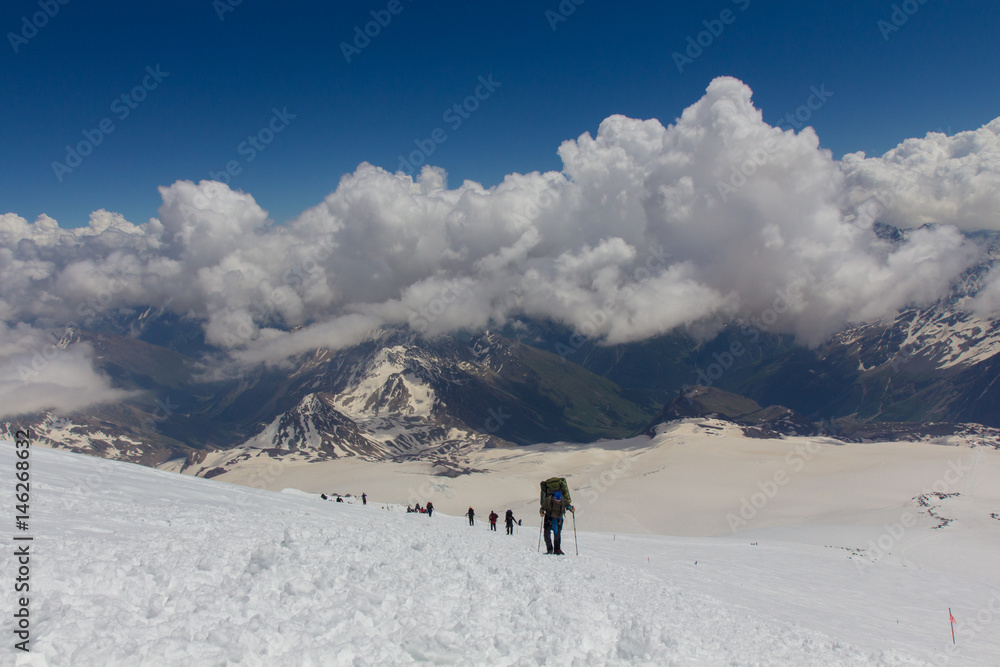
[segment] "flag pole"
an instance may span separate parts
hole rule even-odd
[[[950,608],[948,609],[949,613],[950,623],[953,640],[953,644],[955,644],[955,640],[954,625],[956,621],[953,616]]]

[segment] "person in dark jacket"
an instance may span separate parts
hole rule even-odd
[[[568,500],[560,491],[556,491],[553,495],[548,495],[543,499],[540,509],[540,514],[543,518],[544,538],[547,549],[547,554],[564,555],[561,549],[561,533],[565,512],[575,510]]]
[[[363,506],[367,504],[367,497],[366,493],[362,493],[362,495],[361,497],[363,502]]]
[[[496,525],[499,515],[495,511],[491,511],[489,518],[490,528],[492,531],[496,531]]]
[[[511,509],[507,509],[505,516],[506,534],[508,535],[512,535],[514,531],[515,518]]]
[[[474,517],[475,513],[473,507],[472,509],[471,505],[467,513],[467,516],[469,520],[469,524],[470,526],[474,526]]]
[[[433,510],[433,503],[429,501],[428,501],[426,505],[426,512],[428,516],[428,517],[432,516]]]

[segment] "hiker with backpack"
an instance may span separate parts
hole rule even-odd
[[[475,513],[473,507],[472,509],[471,505],[467,513],[467,516],[469,520],[469,524],[470,526],[474,526],[474,517]]]
[[[514,527],[515,519],[512,510],[508,508],[505,515],[506,535],[512,535],[514,531]]]
[[[551,478],[541,483],[541,504],[539,512],[543,519],[544,540],[547,548],[546,554],[565,555],[561,548],[561,532],[566,511],[574,512],[565,478]]]
[[[496,531],[496,525],[499,515],[495,511],[491,511],[489,517],[490,528],[492,531]]]
[[[433,503],[429,501],[428,501],[425,506],[428,517],[431,517],[433,512]]]

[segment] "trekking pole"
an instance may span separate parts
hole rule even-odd
[[[540,548],[542,536],[543,526],[544,520],[540,522],[539,533],[539,538],[537,552],[540,552]]]
[[[576,554],[578,557],[579,553],[577,538],[577,534],[575,516],[575,511],[572,512],[573,517],[574,537],[575,546],[576,550]]]

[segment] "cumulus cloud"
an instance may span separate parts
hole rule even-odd
[[[96,403],[121,400],[131,397],[132,393],[113,388],[108,377],[95,371],[92,362],[93,351],[89,344],[57,339],[51,332],[41,331],[22,323],[12,328],[0,322],[0,414],[1,418],[54,409],[70,412]]]
[[[641,340],[680,327],[708,336],[728,321],[781,311],[766,324],[814,345],[848,324],[887,316],[910,304],[931,302],[946,294],[951,283],[984,255],[961,231],[1000,228],[999,119],[975,132],[910,140],[878,159],[856,154],[835,161],[810,127],[798,132],[767,126],[743,82],[725,77],[712,81],[705,95],[671,124],[613,116],[602,122],[595,136],[588,133],[560,145],[562,172],[512,174],[492,189],[470,181],[450,189],[443,170],[427,166],[416,179],[363,163],[323,200],[283,226],[274,224],[252,196],[218,183],[181,181],[160,189],[163,202],[157,218],[137,226],[106,210],[94,213],[87,228],[64,230],[44,215],[32,224],[12,213],[0,217],[0,319],[12,326],[21,321],[38,328],[87,325],[121,309],[155,306],[201,322],[208,340],[240,363],[276,363],[319,346],[350,346],[378,326],[406,325],[428,335],[493,326],[526,317],[560,321],[584,335],[611,343]],[[909,230],[901,243],[881,240],[871,228],[877,218]]]
[[[844,156],[841,164],[847,180],[847,193],[851,203],[858,204],[866,200],[879,202],[885,209],[880,216],[885,222],[901,228],[917,227],[930,223],[948,223],[967,231],[1000,230],[1000,117],[979,129],[959,133],[953,136],[932,132],[921,138],[910,138],[880,158],[865,158],[864,152]]]

